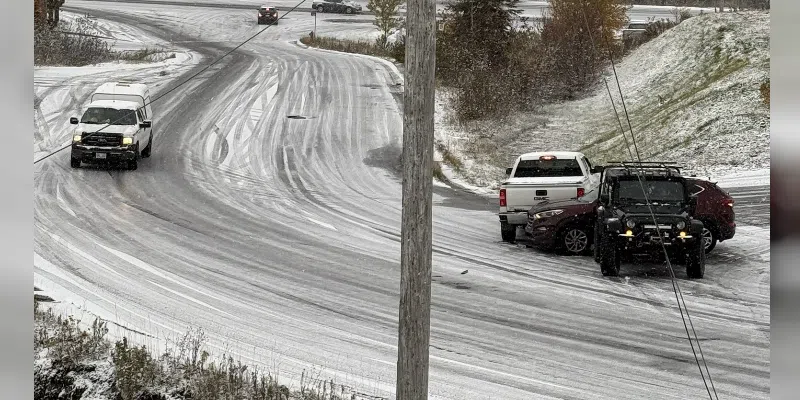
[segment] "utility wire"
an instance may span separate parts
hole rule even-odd
[[[705,386],[709,396],[712,400],[718,397],[710,372],[701,348],[700,343],[692,322],[681,291],[676,279],[673,267],[672,267],[666,247],[662,241],[661,246],[665,256],[670,273],[673,288],[681,315],[686,333],[696,362]],[[641,167],[642,163],[641,154],[636,143],[631,123],[624,100],[624,97],[616,70],[612,52],[606,37],[606,42],[608,53],[608,57],[611,64],[614,75],[631,136],[636,155],[636,160],[633,156],[618,113],[605,76],[603,79],[605,84],[627,149],[633,163],[638,159],[640,171],[644,171]],[[644,178],[642,173],[637,173],[638,180],[652,219],[656,228],[658,235],[661,236],[661,232],[650,201],[646,193],[644,186]],[[687,325],[687,318],[688,320],[704,365],[715,396],[712,396],[696,351],[692,342],[692,336]],[[597,51],[597,47],[590,29],[586,12],[586,1],[582,1],[582,11],[584,19],[584,23],[590,38],[595,54]],[[686,318],[684,318],[684,309],[686,312]],[[603,25],[601,20],[601,30]]]
[[[272,26],[275,24],[268,24],[267,26],[230,50],[185,80],[174,87],[162,93],[135,110],[138,111],[169,94],[198,76],[223,59],[246,44]],[[72,142],[34,161],[34,165],[72,146]],[[92,132],[82,137],[89,137],[102,131],[112,125],[125,119],[125,117],[120,117],[120,118],[107,124],[98,130]],[[277,19],[280,20],[292,12],[303,4],[309,0],[302,0]]]

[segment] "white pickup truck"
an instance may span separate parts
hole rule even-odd
[[[587,191],[598,186],[600,178],[600,170],[593,167],[585,155],[578,152],[533,152],[521,155],[516,160],[514,166],[505,170],[509,178],[501,184],[499,196],[501,233],[504,242],[515,242],[517,229],[527,223],[527,212],[533,206],[545,201],[557,201],[580,197]]]

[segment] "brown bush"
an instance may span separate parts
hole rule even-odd
[[[621,29],[626,21],[626,8],[620,0],[551,0],[548,19],[542,30],[542,40],[550,58],[551,80],[562,98],[569,99],[588,88],[597,80],[599,72],[608,62],[608,56],[618,56],[621,50],[615,38],[616,32]]]
[[[761,84],[760,88],[760,92],[762,100],[767,107],[770,107],[770,81],[768,78],[767,81]]]
[[[405,43],[404,39],[395,43],[389,44],[384,47],[379,41],[357,40],[351,40],[320,36],[313,37],[309,36],[300,38],[300,42],[308,46],[349,53],[370,55],[372,56],[394,58],[397,62],[404,63],[405,49]]]

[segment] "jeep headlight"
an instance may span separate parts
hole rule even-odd
[[[124,137],[122,140],[122,144],[125,145],[129,145],[133,144],[133,138],[131,137]]]
[[[677,221],[676,227],[678,230],[682,230],[686,227],[686,223],[683,221],[679,221],[678,223]]]
[[[534,218],[537,219],[541,219],[550,217],[558,215],[564,212],[560,209],[556,209],[558,210],[553,210],[545,211],[538,213],[534,214]]]
[[[82,137],[79,133],[78,135],[74,135],[73,138],[73,142],[80,142],[82,138]]]
[[[631,220],[627,220],[626,222],[626,226],[629,228],[634,228],[636,224],[635,221]]]

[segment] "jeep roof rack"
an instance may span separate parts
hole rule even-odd
[[[676,162],[672,162],[650,161],[646,162],[630,161],[613,161],[604,165],[604,169],[609,168],[624,168],[627,174],[633,174],[631,170],[641,170],[646,175],[653,175],[652,171],[648,174],[646,170],[653,170],[655,169],[664,171],[666,176],[681,176],[681,171],[682,167]]]

